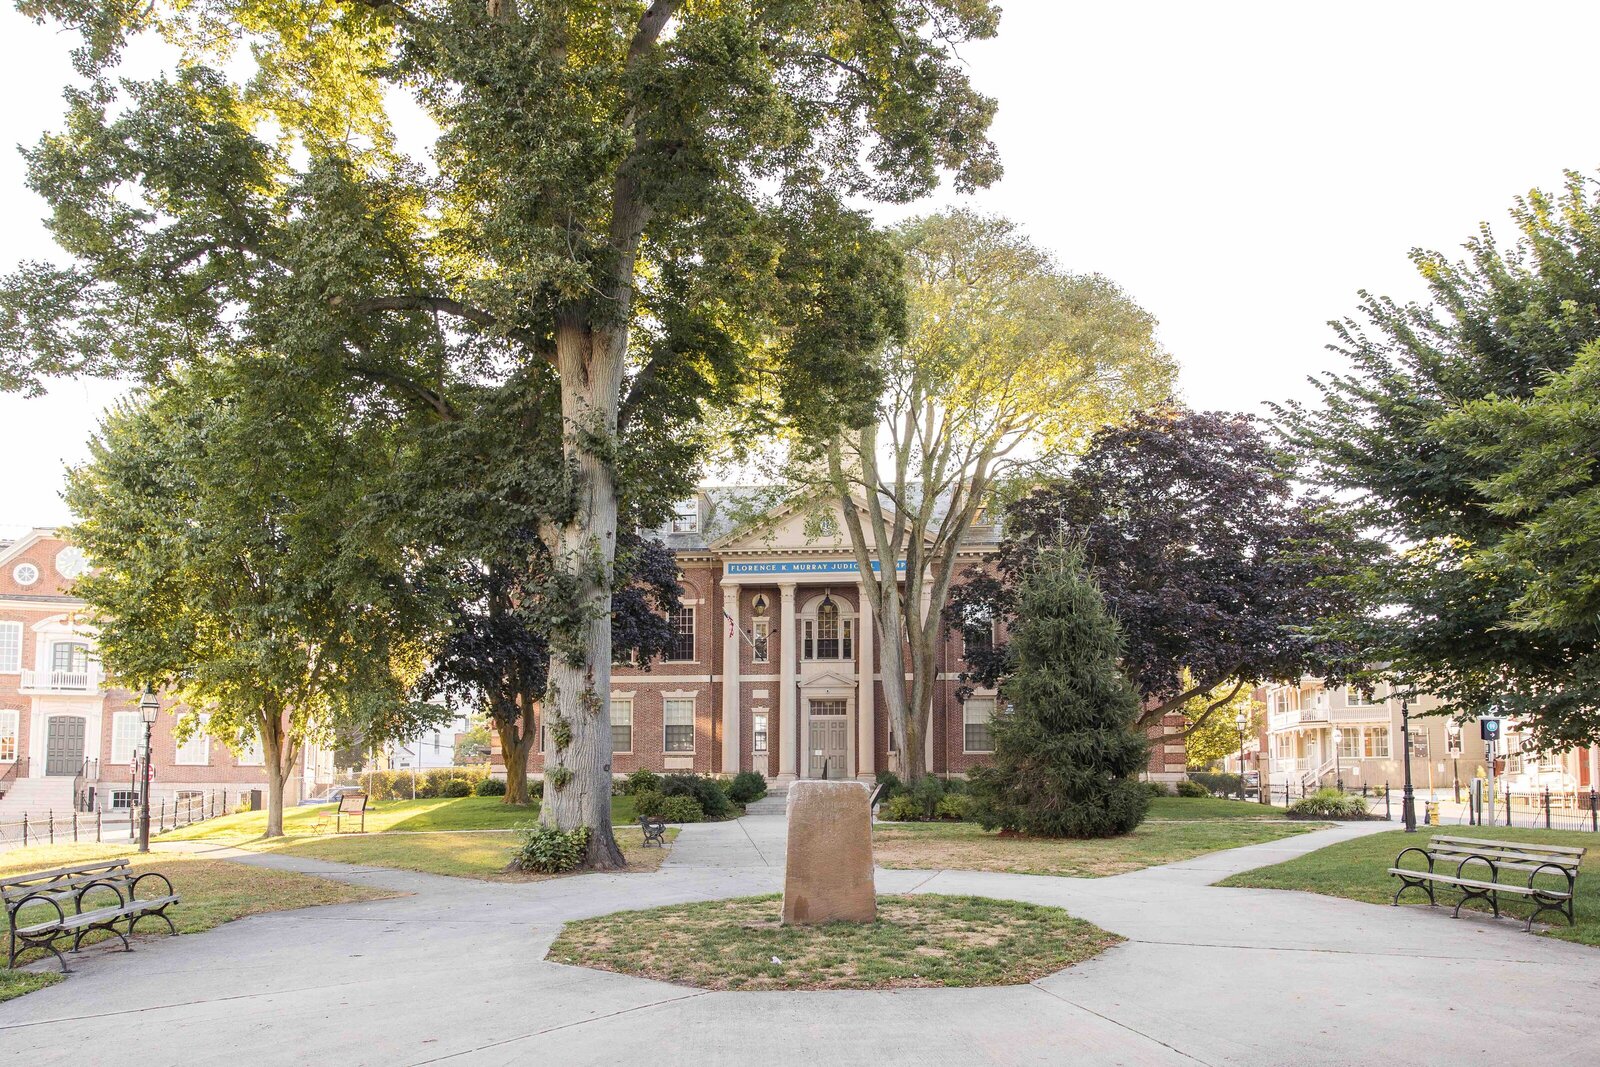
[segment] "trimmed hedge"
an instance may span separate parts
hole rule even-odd
[[[1179,797],[1198,798],[1210,797],[1211,793],[1205,786],[1196,781],[1185,779],[1176,783],[1176,792]]]
[[[1224,797],[1231,796],[1238,796],[1240,791],[1240,775],[1235,773],[1190,770],[1188,774],[1188,779],[1199,784],[1212,795]]]
[[[661,779],[661,793],[667,797],[686,796],[696,800],[705,818],[714,821],[730,818],[738,814],[732,802],[715,779],[695,774],[668,774]]]
[[[729,799],[738,804],[748,804],[766,796],[767,790],[766,780],[759,772],[745,771],[737,774],[727,784],[726,791]]]
[[[507,792],[507,783],[502,779],[487,777],[475,785],[474,791],[476,796],[485,797],[504,796]]]
[[[480,766],[436,768],[418,771],[415,775],[415,795],[418,799],[448,796],[444,791],[448,783],[455,780],[465,781],[469,796],[478,783],[489,777],[487,767]],[[372,801],[409,800],[413,795],[413,772],[409,770],[365,772],[356,777],[354,783],[364,789]]]

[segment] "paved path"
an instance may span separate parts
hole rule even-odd
[[[1216,879],[1383,827],[1351,825],[1106,879],[1070,879],[964,872],[879,871],[879,891],[973,893],[1060,905],[1130,939],[1086,964],[1026,986],[988,989],[781,993],[713,993],[570,967],[541,959],[563,921],[615,910],[780,890],[784,839],[781,806],[769,803],[741,821],[686,828],[661,871],[646,875],[590,876],[523,885],[480,883],[276,855],[236,854],[239,861],[306,871],[409,892],[398,899],[252,917],[201,935],[144,942],[135,954],[89,954],[70,981],[0,1006],[0,1062],[227,1065],[641,1065],[1006,1064],[1239,1065],[1460,1064],[1515,1058],[1535,1048],[1539,1065],[1596,1063],[1591,1012],[1600,981],[1600,952],[1525,934],[1514,926],[1291,893],[1209,887]]]

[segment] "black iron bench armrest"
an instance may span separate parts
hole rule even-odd
[[[146,879],[153,878],[160,879],[166,888],[163,896],[174,896],[173,885],[167,877],[159,872],[151,871],[139,875],[132,880],[129,886],[129,892],[128,903],[133,903],[138,900],[137,889],[139,883]]]

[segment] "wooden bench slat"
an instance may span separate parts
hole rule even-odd
[[[1460,861],[1470,859],[1493,860],[1499,867],[1515,869],[1532,870],[1542,866],[1557,868],[1563,870],[1577,870],[1582,866],[1577,862],[1566,858],[1529,856],[1492,850],[1467,851],[1445,850],[1430,850],[1429,854],[1439,859]]]
[[[1536,850],[1525,850],[1497,847],[1485,847],[1473,848],[1452,844],[1437,845],[1431,843],[1427,851],[1457,854],[1482,854],[1560,863],[1564,865],[1577,866],[1581,865],[1582,857],[1558,853],[1549,853]]]
[[[1507,892],[1523,895],[1538,895],[1548,897],[1565,899],[1569,896],[1568,892],[1508,884],[1461,878],[1449,875],[1397,868],[1390,868],[1390,873],[1417,880],[1438,882],[1475,888]]]
[[[1546,845],[1523,842],[1513,842],[1444,835],[1436,835],[1432,841],[1473,846],[1507,848],[1514,850],[1561,853],[1580,857],[1586,854],[1586,849],[1581,847]]]
[[[19,887],[34,883],[42,883],[63,878],[129,867],[129,861],[124,858],[38,872],[32,872],[0,880],[0,888]]]

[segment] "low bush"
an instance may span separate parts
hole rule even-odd
[[[637,815],[655,818],[662,817],[666,797],[660,792],[656,790],[645,790],[640,792],[633,794],[635,810]]]
[[[1179,797],[1202,798],[1210,796],[1210,791],[1203,785],[1196,781],[1186,779],[1176,782],[1176,792]]]
[[[575,868],[584,856],[589,838],[588,827],[580,827],[567,831],[540,824],[518,830],[519,842],[510,866],[520,870],[544,873],[559,873]]]
[[[963,793],[948,793],[937,802],[936,815],[938,819],[952,821],[965,821],[970,814],[971,798]]]
[[[719,820],[734,816],[736,812],[733,804],[714,779],[696,774],[671,774],[662,777],[660,791],[668,797],[681,796],[691,797],[697,801],[706,819]]]
[[[1171,795],[1171,790],[1167,787],[1166,783],[1154,781],[1146,781],[1144,784],[1146,791],[1153,797],[1163,797]]]
[[[659,817],[669,823],[696,823],[704,820],[704,812],[695,798],[686,795],[665,796]]]
[[[901,794],[906,790],[900,778],[892,771],[882,770],[877,772],[876,779],[878,785],[882,787],[881,798],[885,800]]]
[[[414,773],[410,770],[374,771],[362,773],[355,781],[368,793],[370,800],[379,801],[435,798],[450,795],[443,792],[450,782],[459,780],[468,783],[468,796],[477,783],[489,777],[486,766],[436,768]]]
[[[441,789],[441,796],[447,798],[463,798],[473,795],[474,785],[463,779],[457,778],[445,782]]]
[[[635,795],[641,792],[650,791],[661,792],[662,780],[660,775],[646,769],[641,769],[630,773],[625,780],[627,793]]]
[[[726,791],[730,800],[738,804],[747,804],[760,799],[766,795],[767,789],[766,781],[760,773],[752,771],[745,771],[737,774],[729,781]]]
[[[883,818],[890,821],[924,821],[926,817],[923,813],[923,808],[914,798],[909,795],[903,793],[891,797],[887,803],[880,809]]]
[[[1291,816],[1346,819],[1365,819],[1368,814],[1365,800],[1358,796],[1346,795],[1334,789],[1324,789],[1292,804],[1287,810]]]
[[[946,794],[946,789],[943,781],[931,775],[925,775],[916,780],[909,788],[909,794],[920,810],[922,819],[929,820],[935,818],[939,804]]]
[[[1198,783],[1212,795],[1219,796],[1238,796],[1240,789],[1240,778],[1239,774],[1196,770],[1188,772],[1189,780]]]
[[[474,790],[475,794],[480,797],[489,797],[504,796],[507,792],[507,783],[502,779],[490,777],[478,782]]]

